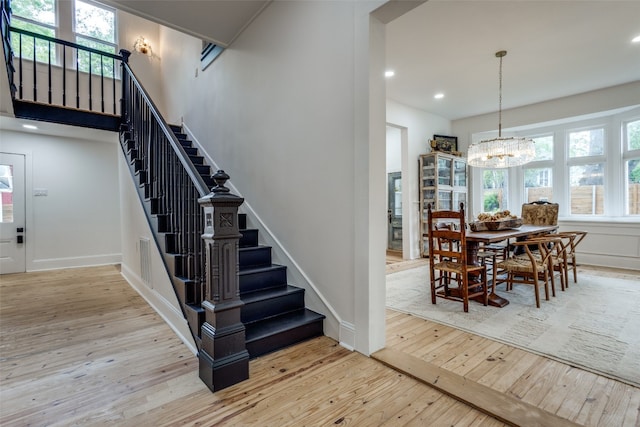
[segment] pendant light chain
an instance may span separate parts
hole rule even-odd
[[[502,119],[502,66],[503,58],[506,54],[506,51],[501,51],[496,53],[496,56],[500,57],[499,72],[499,132],[498,137],[501,137]]]
[[[499,118],[498,137],[479,141],[471,144],[468,151],[468,164],[471,166],[487,168],[505,168],[523,165],[535,159],[535,152],[534,141],[529,138],[515,137],[509,137],[503,138],[501,134],[502,128],[502,99],[503,57],[508,53],[504,50],[495,53],[496,57],[500,58],[499,71]]]

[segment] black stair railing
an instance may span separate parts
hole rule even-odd
[[[123,127],[128,133],[127,138],[133,142],[136,153],[135,168],[141,184],[145,184],[145,197],[151,201],[152,213],[157,216],[159,222],[158,227],[168,232],[168,244],[172,253],[177,255],[173,273],[195,281],[196,294],[193,303],[199,305],[203,300],[202,286],[205,280],[205,252],[202,237],[204,230],[204,221],[198,199],[210,193],[210,189],[189,158],[182,145],[128,65],[129,51],[120,51],[123,57],[122,68],[122,119]]]
[[[14,85],[17,84],[15,96],[16,99],[109,114],[118,114],[117,89],[117,77],[118,65],[122,58],[118,55],[112,54],[22,29],[9,26],[9,35],[14,59],[13,67],[18,75],[17,82],[14,75]],[[14,42],[17,48],[13,50]]]
[[[149,200],[147,218],[154,214],[157,220],[154,236],[156,240],[164,233],[164,253],[165,265],[180,301],[179,288],[189,281],[189,297],[184,297],[181,306],[199,350],[199,376],[213,392],[247,379],[249,374],[248,365],[249,356],[245,343],[245,327],[242,323],[240,313],[243,303],[239,298],[238,249],[240,234],[238,228],[238,207],[243,203],[243,199],[230,193],[224,184],[230,177],[220,170],[212,177],[216,185],[210,190],[178,139],[128,65],[129,52],[122,49],[122,98],[121,141],[130,153],[133,170],[144,191],[144,200]],[[169,259],[174,262],[169,268]]]
[[[11,8],[9,0],[1,0],[1,14],[2,36],[9,82],[15,115],[18,117],[92,127],[108,130],[117,130],[120,112],[119,96],[121,92],[119,75],[122,56],[11,26]]]

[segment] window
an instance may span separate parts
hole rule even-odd
[[[553,201],[552,172],[552,168],[529,168],[524,170],[525,182],[525,202],[528,203],[541,200],[548,201]]]
[[[215,44],[204,41],[202,42],[201,61],[201,67],[203,71],[223,52],[224,48]]]
[[[580,215],[602,215],[604,212],[604,163],[592,163],[578,166],[572,166],[569,168],[570,194],[570,213]]]
[[[76,43],[83,46],[114,54],[116,53],[115,18],[115,10],[84,1],[76,0],[75,3],[74,26]],[[114,66],[113,60],[102,64],[100,55],[92,55],[85,51],[79,52],[78,63],[81,71],[88,72],[95,70],[102,70],[106,76],[113,76]]]
[[[603,215],[605,202],[605,162],[605,132],[603,127],[582,130],[573,130],[568,133],[569,153],[569,180],[570,208],[569,213],[573,215]]]
[[[552,175],[554,144],[554,136],[552,134],[532,138],[535,144],[536,157],[533,161],[524,167],[524,189],[525,191],[524,202],[529,203],[540,200],[549,201],[553,201],[553,186]]]
[[[640,120],[635,120],[623,124],[623,137],[625,149],[623,151],[625,166],[625,183],[626,215],[640,215]]]
[[[493,212],[508,209],[507,186],[508,174],[507,169],[492,169],[483,171],[483,185],[482,200],[483,212]]]
[[[536,155],[534,161],[542,161],[553,160],[554,140],[553,135],[546,135],[544,136],[536,137],[532,138],[535,144],[534,144]]]
[[[571,158],[584,157],[604,154],[604,129],[602,128],[578,131],[573,131],[569,133],[569,157]]]
[[[72,2],[51,0],[13,0],[11,4],[12,8],[12,15],[11,22],[12,26],[48,36],[72,41],[83,46],[110,53],[116,53],[117,48],[116,25],[116,10],[88,0],[76,0]],[[77,63],[80,70],[85,72],[102,73],[106,76],[113,76],[114,67],[113,60],[103,65],[99,55],[90,54],[84,51],[70,61],[67,57],[67,63],[73,64]],[[49,50],[49,43],[38,39],[35,43],[35,60],[41,62],[49,62],[49,51],[51,51],[51,64],[59,64],[62,53],[53,48]],[[34,59],[34,37],[23,36],[12,38],[12,47],[15,52],[22,52],[22,57],[26,59]]]
[[[55,0],[15,0],[11,2],[12,12],[11,25],[15,27],[35,33],[51,37],[56,37],[57,23],[56,4]],[[42,40],[24,35],[19,37],[13,37],[11,41],[13,52],[22,52],[22,57],[33,60],[35,52],[35,60],[42,62],[49,62],[49,43]],[[51,63],[56,63],[55,49],[52,53]]]

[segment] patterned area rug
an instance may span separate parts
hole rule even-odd
[[[432,305],[428,280],[428,265],[386,275],[387,307],[457,328],[539,354],[612,378],[640,387],[640,280],[600,277],[579,272],[577,285],[570,279],[570,287],[564,293],[557,288],[556,297],[546,301],[541,288],[541,309],[536,309],[533,288],[529,285],[514,285],[514,290],[507,292],[501,284],[496,292],[509,300],[510,304],[502,308],[486,307],[480,303],[470,302],[469,312],[464,314],[461,303],[438,298],[436,305]]]

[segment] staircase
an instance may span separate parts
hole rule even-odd
[[[241,309],[241,320],[245,327],[246,348],[250,359],[323,334],[323,322],[324,316],[305,308],[304,299],[305,290],[288,284],[286,266],[272,264],[271,247],[258,244],[258,229],[248,229],[246,214],[239,214],[238,220],[241,237],[239,244],[239,276],[240,298],[245,305]],[[153,196],[150,189],[151,179],[144,166],[144,161],[140,158],[143,150],[128,132],[122,132],[121,139],[132,172],[138,183],[138,192],[150,219],[150,224],[157,240],[179,301],[198,347],[201,343],[201,328],[204,321],[205,310],[201,307],[203,292],[201,288],[204,282],[202,278],[194,277],[195,271],[204,271],[191,264],[199,258],[187,259],[183,254],[175,253],[176,236],[171,229],[171,221],[161,208],[162,202]],[[212,187],[211,168],[179,127],[171,126],[172,130],[186,153],[207,186]]]
[[[304,301],[304,289],[288,285],[286,266],[272,264],[271,247],[258,244],[258,230],[246,228],[246,215],[240,214],[239,225],[243,236],[240,240],[239,259],[239,267],[240,297],[244,304],[241,310],[241,319],[246,328],[246,347],[251,358],[255,357],[313,337],[323,335],[323,322],[324,316],[305,308]]]

